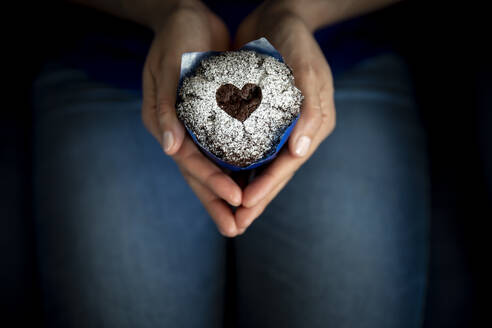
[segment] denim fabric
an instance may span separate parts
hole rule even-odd
[[[53,65],[46,67],[34,85],[35,121],[35,206],[38,252],[46,318],[50,327],[222,327],[225,303],[225,238],[221,236],[171,159],[163,154],[158,144],[144,128],[140,118],[141,99],[138,94],[92,81],[81,71]],[[234,239],[237,279],[237,327],[420,327],[423,318],[428,256],[428,225],[430,213],[429,178],[425,134],[413,96],[405,63],[395,55],[385,54],[365,60],[336,78],[337,127],[244,235]]]

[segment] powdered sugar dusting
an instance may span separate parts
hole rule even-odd
[[[218,157],[231,164],[242,167],[247,166],[272,153],[279,141],[281,135],[299,113],[303,97],[299,89],[295,87],[292,72],[288,66],[272,57],[254,52],[242,50],[233,52],[226,52],[204,59],[193,75],[185,78],[179,91],[179,99],[177,107],[178,118],[194,133],[201,144]],[[216,90],[222,85],[229,83],[240,89],[247,83],[257,84],[262,90],[262,101],[256,110],[243,122],[239,121],[228,114],[217,105],[216,98]]]

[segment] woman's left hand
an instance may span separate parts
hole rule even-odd
[[[276,159],[257,177],[244,189],[242,204],[235,212],[236,224],[241,234],[261,214],[272,199],[278,194],[304,162],[310,157],[320,144],[334,130],[336,119],[334,101],[334,92],[332,74],[330,68],[307,23],[302,20],[300,16],[289,10],[279,9],[267,2],[260,6],[241,23],[235,38],[235,49],[250,41],[265,36],[282,55],[286,64],[292,68],[296,85],[302,92],[304,98],[300,117],[288,141],[288,147],[283,148]]]

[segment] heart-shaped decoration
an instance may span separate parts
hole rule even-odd
[[[224,84],[219,87],[216,92],[216,100],[219,107],[231,116],[242,122],[243,122],[257,109],[261,102],[262,96],[261,88],[257,85],[252,83],[247,83],[240,89],[232,84]]]

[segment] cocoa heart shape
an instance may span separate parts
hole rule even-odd
[[[233,117],[242,122],[243,122],[257,109],[261,102],[262,96],[261,88],[257,85],[252,83],[247,83],[240,89],[232,84],[224,84],[219,87],[216,92],[216,100],[219,107],[232,117]]]

